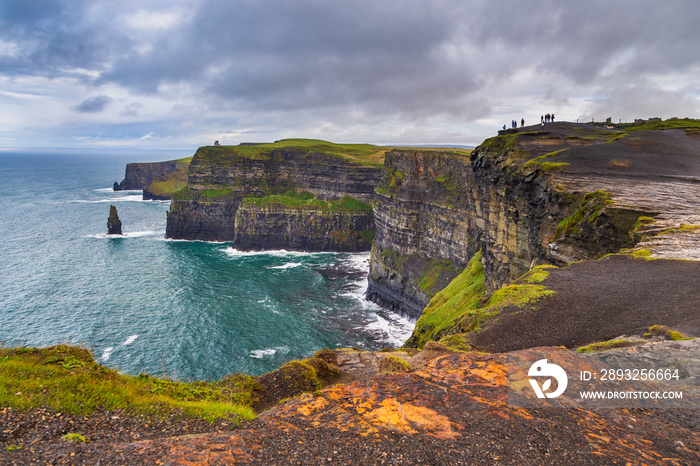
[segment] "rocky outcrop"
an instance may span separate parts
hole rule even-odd
[[[371,253],[371,265],[367,298],[394,311],[417,318],[431,297],[458,275],[478,248],[475,236],[475,226],[470,217],[468,207],[471,178],[471,169],[468,155],[457,152],[395,150],[386,154],[384,176],[376,191],[374,210],[377,232]]]
[[[160,175],[175,172],[178,167],[177,159],[172,161],[141,163],[129,163],[126,167],[125,178],[119,183],[115,183],[114,190],[142,190],[148,188],[154,178]]]
[[[557,464],[696,464],[700,455],[697,439],[697,416],[698,398],[687,390],[684,401],[690,409],[604,409],[561,402],[559,408],[528,409],[511,403],[518,387],[530,388],[526,369],[512,374],[513,361],[525,368],[538,359],[552,358],[571,375],[584,370],[601,372],[609,367],[602,359],[585,360],[564,350],[540,348],[511,354],[446,353],[432,358],[415,371],[386,373],[302,395],[284,402],[263,413],[258,419],[232,431],[142,441],[114,445],[121,461],[149,459],[154,463],[271,464]],[[569,382],[573,393],[590,387],[572,377]],[[606,388],[624,389],[630,386],[611,382]],[[650,383],[643,386],[650,391],[659,387]]]
[[[326,203],[328,207],[321,205],[286,206],[280,203],[272,202],[256,203],[256,198],[242,201],[235,215],[235,236],[233,240],[234,247],[244,250],[286,249],[291,250],[352,252],[369,250],[375,231],[374,222],[371,207],[365,204],[360,204],[365,208],[333,208],[338,201]]]
[[[338,151],[345,151],[346,147],[320,141],[298,140],[271,144],[232,146],[212,146],[199,148],[190,165],[187,188],[179,191],[173,196],[167,222],[166,237],[182,239],[214,241],[233,241],[236,236],[236,213],[243,198],[286,194],[292,197],[302,191],[310,192],[319,200],[333,200],[348,196],[363,202],[369,202],[381,173],[377,162],[356,161],[346,156],[338,155]],[[300,214],[292,209],[287,211],[292,222]],[[373,229],[360,225],[364,231]]]
[[[114,205],[110,205],[110,212],[107,223],[107,234],[114,235],[122,235],[122,223],[119,218],[116,207]]]
[[[570,262],[594,258],[634,246],[646,235],[683,228],[682,247],[670,241],[651,241],[650,246],[659,257],[685,257],[700,244],[700,230],[682,226],[700,223],[700,215],[693,202],[700,194],[700,144],[692,125],[681,121],[678,129],[645,131],[645,127],[613,129],[589,125],[567,123],[505,131],[476,148],[468,158],[456,154],[421,151],[395,151],[387,154],[384,180],[377,190],[375,209],[377,234],[372,251],[368,298],[383,305],[418,316],[432,296],[426,292],[426,276],[443,277],[450,276],[415,264],[449,261],[456,270],[462,267],[480,249],[486,292],[494,292],[538,265],[546,264],[562,266]]]

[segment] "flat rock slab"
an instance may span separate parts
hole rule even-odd
[[[571,464],[698,464],[700,460],[700,441],[694,421],[696,410],[622,409],[597,410],[554,408],[526,409],[507,404],[507,360],[514,355],[461,353],[438,356],[416,372],[384,374],[323,390],[315,395],[304,395],[271,409],[239,430],[116,445],[108,449],[107,458],[136,463],[194,465],[244,463],[249,464]],[[569,351],[560,351],[561,359],[576,364]],[[523,351],[514,356],[533,357],[530,353],[553,348]]]

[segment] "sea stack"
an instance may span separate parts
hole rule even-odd
[[[110,205],[110,212],[107,224],[108,234],[122,235],[122,223],[119,218],[116,207],[114,205]]]

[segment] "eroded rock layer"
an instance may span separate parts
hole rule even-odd
[[[368,297],[377,303],[417,316],[439,288],[432,290],[426,277],[452,279],[480,249],[486,292],[495,292],[538,265],[546,264],[562,266],[574,261],[593,259],[637,245],[650,249],[655,257],[699,257],[700,217],[696,200],[700,194],[700,142],[693,121],[679,120],[664,123],[663,127],[605,128],[587,124],[560,123],[505,131],[476,148],[468,158],[461,154],[423,151],[394,151],[386,155],[385,177],[377,190],[375,209],[377,233],[372,252]],[[426,264],[447,263],[457,270],[436,270]]]
[[[320,251],[342,251],[346,252],[365,251],[369,249],[376,230],[371,210],[331,211],[318,208],[293,208],[280,205],[267,205],[259,206],[251,202],[242,202],[237,210],[235,218],[235,227],[236,235],[233,241],[235,247],[244,250],[261,250],[278,249]]]
[[[241,247],[262,248],[266,244],[305,244],[305,234],[317,235],[321,232],[351,235],[355,230],[335,229],[340,224],[367,232],[375,229],[365,219],[358,223],[346,216],[309,215],[308,209],[293,205],[273,213],[250,207],[241,213],[237,231],[236,215],[242,200],[247,197],[258,198],[267,196],[282,195],[293,198],[300,192],[312,193],[317,200],[335,200],[348,196],[363,202],[369,202],[380,175],[380,169],[377,162],[356,161],[336,153],[347,148],[328,143],[310,146],[308,141],[301,140],[284,144],[201,147],[190,164],[187,187],[173,195],[165,237],[181,239],[216,241],[232,241],[240,237]],[[304,220],[326,222],[325,226],[309,225],[309,230],[300,227]],[[307,241],[310,247],[320,244],[316,239]],[[276,231],[282,223],[286,225],[281,231]],[[364,251],[369,248],[369,244],[363,244]]]

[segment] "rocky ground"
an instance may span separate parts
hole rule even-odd
[[[341,369],[352,369],[357,380],[288,400],[262,413],[259,418],[236,429],[224,423],[206,425],[181,419],[162,421],[129,418],[120,413],[101,413],[85,418],[70,418],[37,412],[24,415],[3,411],[4,439],[16,438],[29,447],[0,453],[0,464],[304,464],[638,464],[691,465],[700,463],[700,427],[697,414],[700,402],[688,392],[686,409],[587,409],[575,407],[523,408],[509,403],[509,387],[524,381],[525,374],[508,379],[509,364],[515,358],[536,359],[547,355],[572,372],[592,365],[570,350],[541,348],[505,354],[454,353],[432,342],[423,353],[372,353],[344,350],[337,356]],[[411,368],[381,374],[382,360],[393,356],[407,362]],[[60,441],[60,435],[66,431],[83,432],[89,443]]]
[[[495,352],[511,351],[539,346],[565,346],[570,348],[598,341],[608,340],[625,333],[643,334],[650,326],[662,324],[692,336],[700,336],[700,316],[697,290],[700,290],[700,261],[637,258],[627,255],[614,255],[595,261],[583,261],[560,269],[547,269],[549,276],[539,284],[555,291],[554,295],[543,298],[534,305],[523,308],[513,306],[503,309],[496,320],[472,336],[472,344],[480,349]]]

